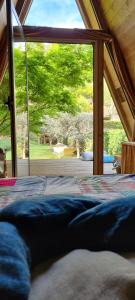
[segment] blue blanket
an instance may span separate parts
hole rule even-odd
[[[83,248],[91,250],[98,250],[129,251],[135,251],[135,197],[104,202],[99,201],[90,197],[78,196],[58,196],[39,197],[32,200],[20,200],[6,207],[0,211],[0,260],[2,267],[2,271],[0,274],[0,299],[11,299],[26,300],[28,296],[30,285],[30,269],[42,261],[50,257],[79,248]]]
[[[27,300],[30,288],[30,277],[29,258],[28,249],[25,243],[19,234],[17,228],[13,225],[7,222],[0,222],[0,300]]]

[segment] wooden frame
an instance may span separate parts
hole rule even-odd
[[[104,31],[100,30],[80,29],[74,29],[56,28],[48,27],[28,26],[23,26],[23,32],[25,39],[26,42],[36,42],[61,43],[86,44],[90,44],[99,40],[101,40],[105,42],[108,42],[112,40],[112,37]],[[21,37],[18,34],[18,27],[14,27],[14,35],[15,39],[13,39],[17,42],[21,41]]]
[[[12,176],[15,177],[17,176],[17,150],[16,131],[16,104],[15,93],[14,72],[14,67],[13,46],[14,36],[13,32],[12,15],[13,12],[20,26],[18,32],[20,32],[21,23],[23,23],[25,19],[28,12],[28,10],[32,2],[32,0],[18,0],[16,7],[15,9],[14,4],[12,4],[12,0],[6,0],[7,23],[7,24],[7,28],[5,28],[4,33],[2,40],[2,46],[1,50],[3,55],[2,58],[2,72],[0,72],[0,81],[2,80],[4,72],[7,67],[8,64],[9,68],[9,101],[8,105],[9,105],[11,120],[11,133],[12,165]],[[8,58],[7,55],[7,48],[8,50]],[[23,33],[21,37],[23,40]]]
[[[112,46],[114,43],[112,41],[112,45],[108,42],[106,45],[104,53],[104,75],[112,97],[118,113],[124,128],[129,140],[132,140],[132,134],[134,123],[134,108],[132,109],[130,105],[133,104],[135,96],[131,97],[131,95],[127,97],[124,90],[122,82],[122,78],[125,73],[125,69],[119,77],[118,71],[119,67],[118,66],[118,62],[114,61],[114,56],[112,50]],[[101,8],[100,1],[96,0],[90,0],[84,1],[80,0],[76,0],[79,9],[86,27],[87,28],[93,28],[105,30],[107,32],[111,32],[106,22],[106,18],[104,18],[103,12]],[[115,45],[115,50],[117,45],[117,51],[121,54],[116,57],[120,57],[121,63],[119,64],[123,64],[124,62],[121,51],[119,51],[119,44]],[[126,84],[126,91],[130,84],[129,81],[132,81],[127,77],[127,73],[125,78]],[[132,85],[129,89],[131,94],[133,95]],[[131,98],[131,104],[129,102]],[[123,63],[122,62],[123,59]]]
[[[17,175],[17,157],[16,153],[17,153],[16,147],[17,149],[16,140],[16,118],[15,107],[14,86],[14,78],[13,57],[13,36],[12,17],[11,0],[6,0],[7,20],[7,27],[5,27],[3,33],[0,45],[1,60],[0,69],[0,83],[1,83],[6,70],[9,63],[9,76],[10,80],[9,85],[10,98],[9,102],[11,118],[11,137],[12,157],[12,175],[13,177]],[[18,0],[16,7],[16,11],[21,22],[22,23],[23,23],[25,19],[28,12],[28,8],[29,8],[32,2],[32,0]],[[2,0],[0,3],[0,9],[2,6],[4,1]]]
[[[104,42],[110,42],[112,39],[110,35],[105,32],[101,30],[77,29],[65,29],[46,27],[27,26],[23,26],[23,31],[26,42],[42,42],[57,43],[92,44],[94,48],[94,90],[94,108],[93,115],[94,119],[93,128],[93,134],[94,138],[93,139],[94,143],[93,150],[94,153],[93,172],[94,175],[98,175],[103,174],[103,114],[103,68],[104,54],[103,52]],[[14,26],[14,34],[16,42],[21,41],[21,37],[18,34],[18,28]]]
[[[12,152],[11,150],[12,156],[12,175],[13,177],[17,176],[17,153],[16,134],[16,105],[14,89],[15,89],[14,76],[14,68],[13,49],[13,35],[12,16],[12,7],[11,0],[6,0],[7,20],[7,29],[8,49],[8,56],[9,76],[9,105],[11,120],[11,146]]]
[[[103,136],[104,138],[103,129],[103,115],[104,117],[103,110],[103,67],[104,55],[103,51],[104,49],[104,45],[103,41],[96,41],[94,47],[94,84],[93,91],[94,97],[93,105],[94,103],[93,110],[93,151],[94,155],[93,172],[94,175],[98,175],[103,174]]]
[[[7,41],[7,33],[6,28],[5,28],[2,35],[0,46],[0,53],[1,57],[0,70],[0,83],[2,82],[3,78],[4,75],[7,68],[8,63],[7,48],[8,48]],[[22,24],[23,24],[27,15],[27,14],[32,2],[32,0],[18,0],[15,8],[19,19]]]
[[[34,0],[18,0],[16,6],[16,8],[15,8],[18,15],[19,19],[21,23],[22,24],[23,24],[28,14],[30,8],[33,1]]]
[[[2,7],[3,6],[4,0],[0,0],[0,11]]]

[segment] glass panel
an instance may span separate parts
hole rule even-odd
[[[8,58],[7,40],[6,39],[4,35],[3,43],[1,39],[0,50],[1,55],[0,58],[0,177],[7,177],[5,176],[11,177],[12,175],[11,150],[11,132],[10,111],[8,106],[9,94],[9,71],[7,66]],[[5,33],[6,35],[6,29],[4,29],[7,23],[6,2],[7,1],[3,1],[3,3],[1,7],[1,16],[0,23],[1,31],[1,35]]]
[[[112,98],[108,88],[105,79],[104,82],[104,162],[105,160],[104,169],[104,173],[112,174],[113,173],[120,172],[120,162],[121,158],[122,142],[127,141],[127,137],[122,125],[121,121],[119,117]]]
[[[29,175],[29,142],[28,121],[28,101],[27,96],[28,92],[27,87],[27,62],[26,45],[24,39],[22,26],[21,25],[16,14],[15,10],[13,10],[13,24],[14,26],[18,26],[18,30],[20,37],[21,35],[22,42],[14,42],[14,57],[15,79],[15,85],[16,107],[16,116],[17,138],[17,172],[18,176],[25,176]]]
[[[67,28],[83,28],[85,27],[81,16],[75,0],[67,0],[63,1],[59,0],[33,0],[30,10],[25,22],[25,25],[48,26],[52,27]]]
[[[90,45],[83,45],[43,44],[29,43],[27,46],[28,68],[29,96],[30,143],[30,157],[31,175],[88,175],[93,172],[93,156],[92,152],[93,146],[93,47]]]
[[[0,86],[0,148],[5,152],[6,156],[7,172],[7,176],[10,177],[12,176],[12,172],[11,155],[11,137],[10,118],[10,112],[7,104],[8,100],[9,92],[9,80],[8,69],[5,74],[2,82]],[[2,171],[1,169],[0,172]]]

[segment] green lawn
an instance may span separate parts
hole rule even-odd
[[[51,146],[47,144],[38,144],[33,142],[31,143],[30,144],[30,159],[57,159],[63,157],[63,155],[57,154],[53,152],[53,146]],[[6,157],[8,161],[9,160],[11,159],[11,151],[7,151]],[[70,156],[71,159],[71,157],[73,158],[77,156]],[[68,158],[67,156],[66,158]]]
[[[43,145],[45,144],[39,144],[31,143],[30,146],[30,159],[57,159],[58,157],[53,151],[53,147],[47,144]]]

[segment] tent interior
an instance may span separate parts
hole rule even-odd
[[[32,10],[33,0],[0,0],[0,106],[5,109],[0,111],[1,127],[6,117],[10,125],[11,143],[11,160],[10,165],[6,159],[6,152],[0,148],[0,263],[0,298],[4,300],[55,300],[88,299],[92,300],[125,299],[135,299],[135,273],[134,269],[135,257],[135,244],[134,240],[135,224],[135,104],[135,17],[135,1],[119,0],[63,0],[63,4],[75,3],[84,24],[84,28],[66,28],[40,25],[40,16],[37,25],[28,25],[26,20]],[[29,112],[28,105],[23,105],[27,123],[27,157],[25,157],[25,173],[17,157],[17,122],[15,88],[14,42],[18,44],[37,43],[42,44],[47,43],[47,50],[51,44],[91,45],[93,50],[93,163],[93,174],[90,173],[90,161],[88,161],[88,169],[87,174],[80,171],[80,160],[74,176],[69,171],[65,177],[62,172],[65,168],[69,169],[69,162],[60,166],[60,159],[54,167],[56,174],[49,173],[49,163],[43,168],[43,159],[35,160],[34,168],[35,172],[30,172],[29,143]],[[120,160],[116,161],[118,170],[115,174],[104,174],[104,78],[128,140],[122,142],[122,151]],[[5,76],[8,81],[5,97],[3,99],[2,86]],[[21,72],[18,83],[28,99],[27,75],[25,92],[21,85]],[[75,169],[75,159],[72,159],[72,169]],[[60,0],[47,2],[60,4]],[[37,12],[39,7],[41,1],[37,2]],[[81,162],[85,169],[86,161]],[[20,167],[23,171],[19,174]]]
[[[96,1],[77,1],[76,3],[86,29],[77,29],[53,28],[42,26],[31,26],[25,25],[25,21],[30,12],[32,1],[14,1],[11,10],[11,19],[16,19],[16,23],[7,16],[6,10],[6,1],[1,1],[0,36],[1,41],[0,48],[1,57],[0,74],[0,82],[2,82],[6,70],[9,70],[9,96],[6,105],[14,104],[10,106],[11,130],[11,155],[12,165],[9,169],[10,176],[17,176],[17,162],[16,111],[15,97],[14,82],[13,51],[13,41],[18,42],[29,42],[70,43],[93,44],[94,60],[93,74],[94,78],[93,89],[93,95],[94,101],[93,106],[93,151],[94,155],[93,170],[93,174],[103,174],[103,145],[104,141],[103,122],[103,76],[105,79],[115,106],[128,139],[130,142],[134,142],[134,75],[134,34],[134,24],[133,19],[134,3],[123,2],[119,1],[119,5],[114,2]],[[7,19],[10,24],[6,27]],[[117,16],[117,24],[114,17],[114,16]]]

